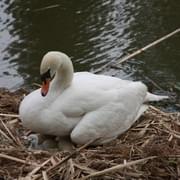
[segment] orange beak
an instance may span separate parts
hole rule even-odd
[[[41,89],[41,92],[42,96],[46,96],[48,92],[50,83],[50,80],[49,79],[45,79],[47,80],[43,81]]]

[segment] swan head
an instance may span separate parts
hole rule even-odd
[[[43,58],[40,67],[40,72],[42,83],[41,92],[42,96],[46,96],[46,95],[48,92],[50,83],[53,78],[54,78],[56,71],[58,71],[62,65],[62,63],[64,59],[68,59],[68,56],[63,53],[56,51],[51,51],[47,53],[46,53]]]

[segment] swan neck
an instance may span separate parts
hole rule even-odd
[[[72,63],[70,59],[68,58],[64,58],[58,63],[60,64],[58,69],[57,69],[55,77],[52,83],[53,88],[57,91],[60,90],[62,93],[62,89],[63,90],[70,86],[73,78],[73,75],[74,71]]]

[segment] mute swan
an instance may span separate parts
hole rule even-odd
[[[43,58],[41,63],[40,70],[42,81],[42,87],[32,92],[24,98],[20,105],[19,112],[23,125],[35,132],[48,135],[53,135],[61,137],[66,136],[70,136],[72,141],[76,144],[86,144],[89,140],[99,138],[101,138],[94,142],[94,145],[106,143],[114,139],[128,129],[141,115],[148,107],[144,103],[148,101],[158,101],[169,97],[166,96],[160,96],[149,93],[146,86],[141,82],[135,82],[126,80],[122,80],[118,78],[102,75],[97,75],[87,72],[80,72],[74,73],[72,62],[68,56],[61,52],[52,51],[47,53]]]

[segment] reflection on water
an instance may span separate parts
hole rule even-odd
[[[54,0],[53,2],[48,0],[40,1],[30,1],[0,0],[0,86],[11,88],[15,88],[26,85],[30,88],[33,82],[39,82],[39,64],[44,53],[51,50],[57,50],[65,52],[72,58],[76,71],[93,71],[100,68],[105,64],[109,62],[117,62],[119,58],[147,44],[179,27],[180,23],[180,4],[179,0],[170,1],[170,0],[155,1],[139,0],[135,1],[131,0],[99,0],[95,1],[91,0],[87,1],[83,0],[75,1],[62,1]],[[177,35],[153,48],[129,61],[124,64],[121,69],[116,69],[112,67],[106,69],[101,73],[117,76],[122,78],[139,79],[144,81],[151,86],[151,79],[161,87],[161,93],[167,93],[178,82],[180,82],[180,73],[179,69],[180,65],[180,53],[179,49],[180,41],[180,35]],[[53,8],[45,9],[42,8],[54,5],[57,5]],[[153,86],[152,91],[159,91],[157,87]],[[175,103],[179,103],[179,97]]]

